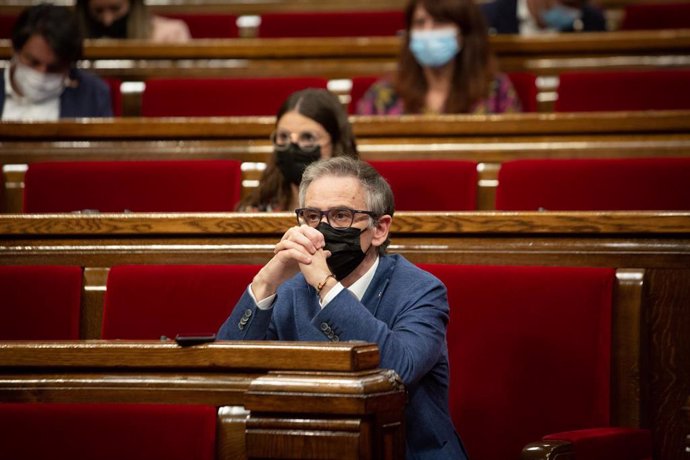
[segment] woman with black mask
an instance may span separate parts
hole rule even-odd
[[[124,39],[143,39],[158,42],[169,42],[174,43],[185,42],[191,39],[189,29],[184,21],[152,15],[145,5],[144,0],[76,0],[76,11],[85,34],[86,38],[97,39],[101,38]]]
[[[302,174],[308,165],[316,160],[340,156],[346,156],[358,159],[358,154],[355,139],[346,113],[337,97],[324,89],[306,89],[291,94],[278,110],[275,130],[271,136],[274,148],[274,152],[265,169],[258,187],[238,204],[238,210],[246,212],[267,211],[289,211],[298,207],[298,189]]]

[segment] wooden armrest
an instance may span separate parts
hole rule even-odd
[[[558,440],[543,440],[541,441],[533,442],[526,445],[521,452],[521,460],[575,460],[575,455],[573,449],[573,445],[571,442]]]

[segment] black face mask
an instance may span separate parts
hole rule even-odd
[[[274,152],[276,165],[288,182],[296,185],[300,184],[303,173],[308,165],[321,158],[321,151],[319,145],[313,152],[306,152],[300,148],[297,144],[291,143],[289,147],[285,150],[275,150]]]
[[[106,38],[123,39],[127,38],[127,22],[130,14],[127,14],[122,17],[114,21],[108,26],[106,26],[90,17],[88,19],[89,38]]]
[[[366,253],[362,251],[360,240],[360,235],[364,230],[352,227],[345,229],[336,229],[323,221],[315,228],[324,235],[325,241],[325,249],[331,252],[331,256],[327,258],[328,267],[339,282],[347,276],[364,260]]]

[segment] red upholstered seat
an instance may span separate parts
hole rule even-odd
[[[386,11],[353,11],[331,12],[286,12],[266,13],[261,15],[261,21],[258,31],[258,36],[264,38],[297,37],[346,37],[369,36],[393,36],[405,29],[404,14],[402,10],[388,10]]]
[[[350,92],[350,101],[348,107],[348,112],[351,114],[355,114],[357,110],[357,103],[364,95],[371,85],[375,83],[381,76],[356,76],[351,79],[352,85]]]
[[[164,78],[147,80],[142,96],[142,115],[150,117],[195,116],[274,116],[285,99],[293,92],[307,88],[327,88],[328,79],[316,77],[278,77],[274,78],[213,78],[209,79],[195,78],[186,79]]]
[[[12,32],[13,28],[19,14],[4,13],[0,15],[0,39],[11,39]]]
[[[164,335],[173,339],[178,333],[214,333],[227,317],[261,266],[256,265],[132,265],[113,267],[109,273],[105,298],[102,339],[157,339]]]
[[[690,3],[683,2],[658,3],[654,2],[629,3],[625,5],[623,19],[620,28],[622,30],[648,30],[671,29],[690,28]]]
[[[591,71],[577,71],[561,73],[559,79],[558,98],[553,109],[558,112],[613,111],[652,110],[690,110],[690,93],[687,89],[690,84],[690,69],[655,69],[653,70]]]
[[[485,460],[518,459],[524,446],[549,434],[580,430],[592,430],[561,435],[554,439],[577,440],[578,446],[599,441],[603,450],[620,439],[640,441],[640,449],[628,457],[623,449],[610,457],[580,456],[579,446],[575,460],[611,459],[638,460],[651,456],[651,436],[646,430],[610,428],[611,364],[611,329],[612,299],[615,274],[613,269],[597,268],[437,265],[420,265],[441,279],[447,286],[451,313],[447,336],[451,372],[450,405],[454,423],[468,450],[469,457]]]
[[[82,268],[75,266],[0,266],[0,340],[58,340],[79,339],[80,311],[82,276]]]
[[[113,116],[122,116],[122,107],[121,80],[114,78],[105,78],[104,80],[108,85],[110,90],[111,96],[111,103],[113,114]]]
[[[369,162],[389,183],[394,194],[396,210],[453,211],[476,210],[476,196],[477,178],[476,163],[462,160],[420,160],[418,161],[373,161]]]
[[[687,187],[690,182],[690,158],[626,158],[622,159],[565,159],[519,160],[504,162],[499,172],[496,199],[496,210],[690,210],[690,194]]]
[[[0,403],[0,442],[3,458],[11,459],[98,460],[149,460],[154,459],[177,460],[213,460],[215,456],[216,422],[216,411],[214,406],[153,404],[81,404],[45,403]]]
[[[207,13],[183,13],[173,14],[165,13],[164,16],[170,18],[182,20],[186,23],[193,39],[230,38],[235,38],[239,37],[238,28],[236,24],[237,16],[232,14],[216,13],[211,14]]]
[[[232,211],[241,196],[241,162],[232,160],[189,160],[185,161],[153,161],[75,162],[58,162],[32,163],[25,176],[24,211],[29,213],[66,212],[85,210],[96,210],[102,212],[122,212],[126,210],[137,212],[215,212]]]

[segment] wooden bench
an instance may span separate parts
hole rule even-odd
[[[272,458],[376,458],[399,459],[404,451],[403,411],[406,400],[404,387],[394,371],[378,369],[379,353],[376,345],[347,343],[221,342],[187,348],[178,347],[174,342],[81,341],[80,342],[0,342],[0,402],[139,403],[198,404],[215,406],[218,410],[217,459]]]
[[[523,114],[492,116],[449,115],[435,116],[371,117],[355,116],[351,118],[361,154],[364,160],[447,159],[471,160],[478,163],[478,209],[493,210],[498,171],[503,161],[524,158],[582,158],[684,156],[690,155],[690,111],[670,111],[666,112],[630,112],[559,114]],[[237,118],[133,118],[76,120],[42,123],[0,122],[0,163],[5,169],[5,211],[21,213],[23,177],[27,165],[38,161],[192,159],[235,159],[243,161],[244,193],[256,186],[262,170],[273,149],[268,139],[275,124],[274,117],[241,117]]]
[[[690,360],[690,318],[686,307],[690,302],[690,213],[670,212],[426,213],[400,212],[394,219],[391,251],[403,254],[413,262],[498,265],[593,266],[617,268],[619,284],[617,305],[623,302],[641,310],[642,323],[633,321],[621,327],[639,329],[644,345],[640,354],[641,367],[619,371],[625,375],[640,375],[641,383],[639,393],[620,390],[628,402],[621,402],[626,408],[631,403],[640,404],[626,420],[638,420],[640,426],[652,428],[656,441],[656,456],[667,460],[684,443],[679,410],[690,393],[690,373],[685,363]],[[0,263],[9,265],[24,264],[71,264],[85,266],[81,337],[95,338],[99,337],[103,293],[108,267],[118,264],[262,264],[271,257],[273,246],[287,227],[295,224],[292,214],[235,214],[208,215],[17,215],[0,217]],[[635,343],[621,343],[619,347],[637,347]]]

